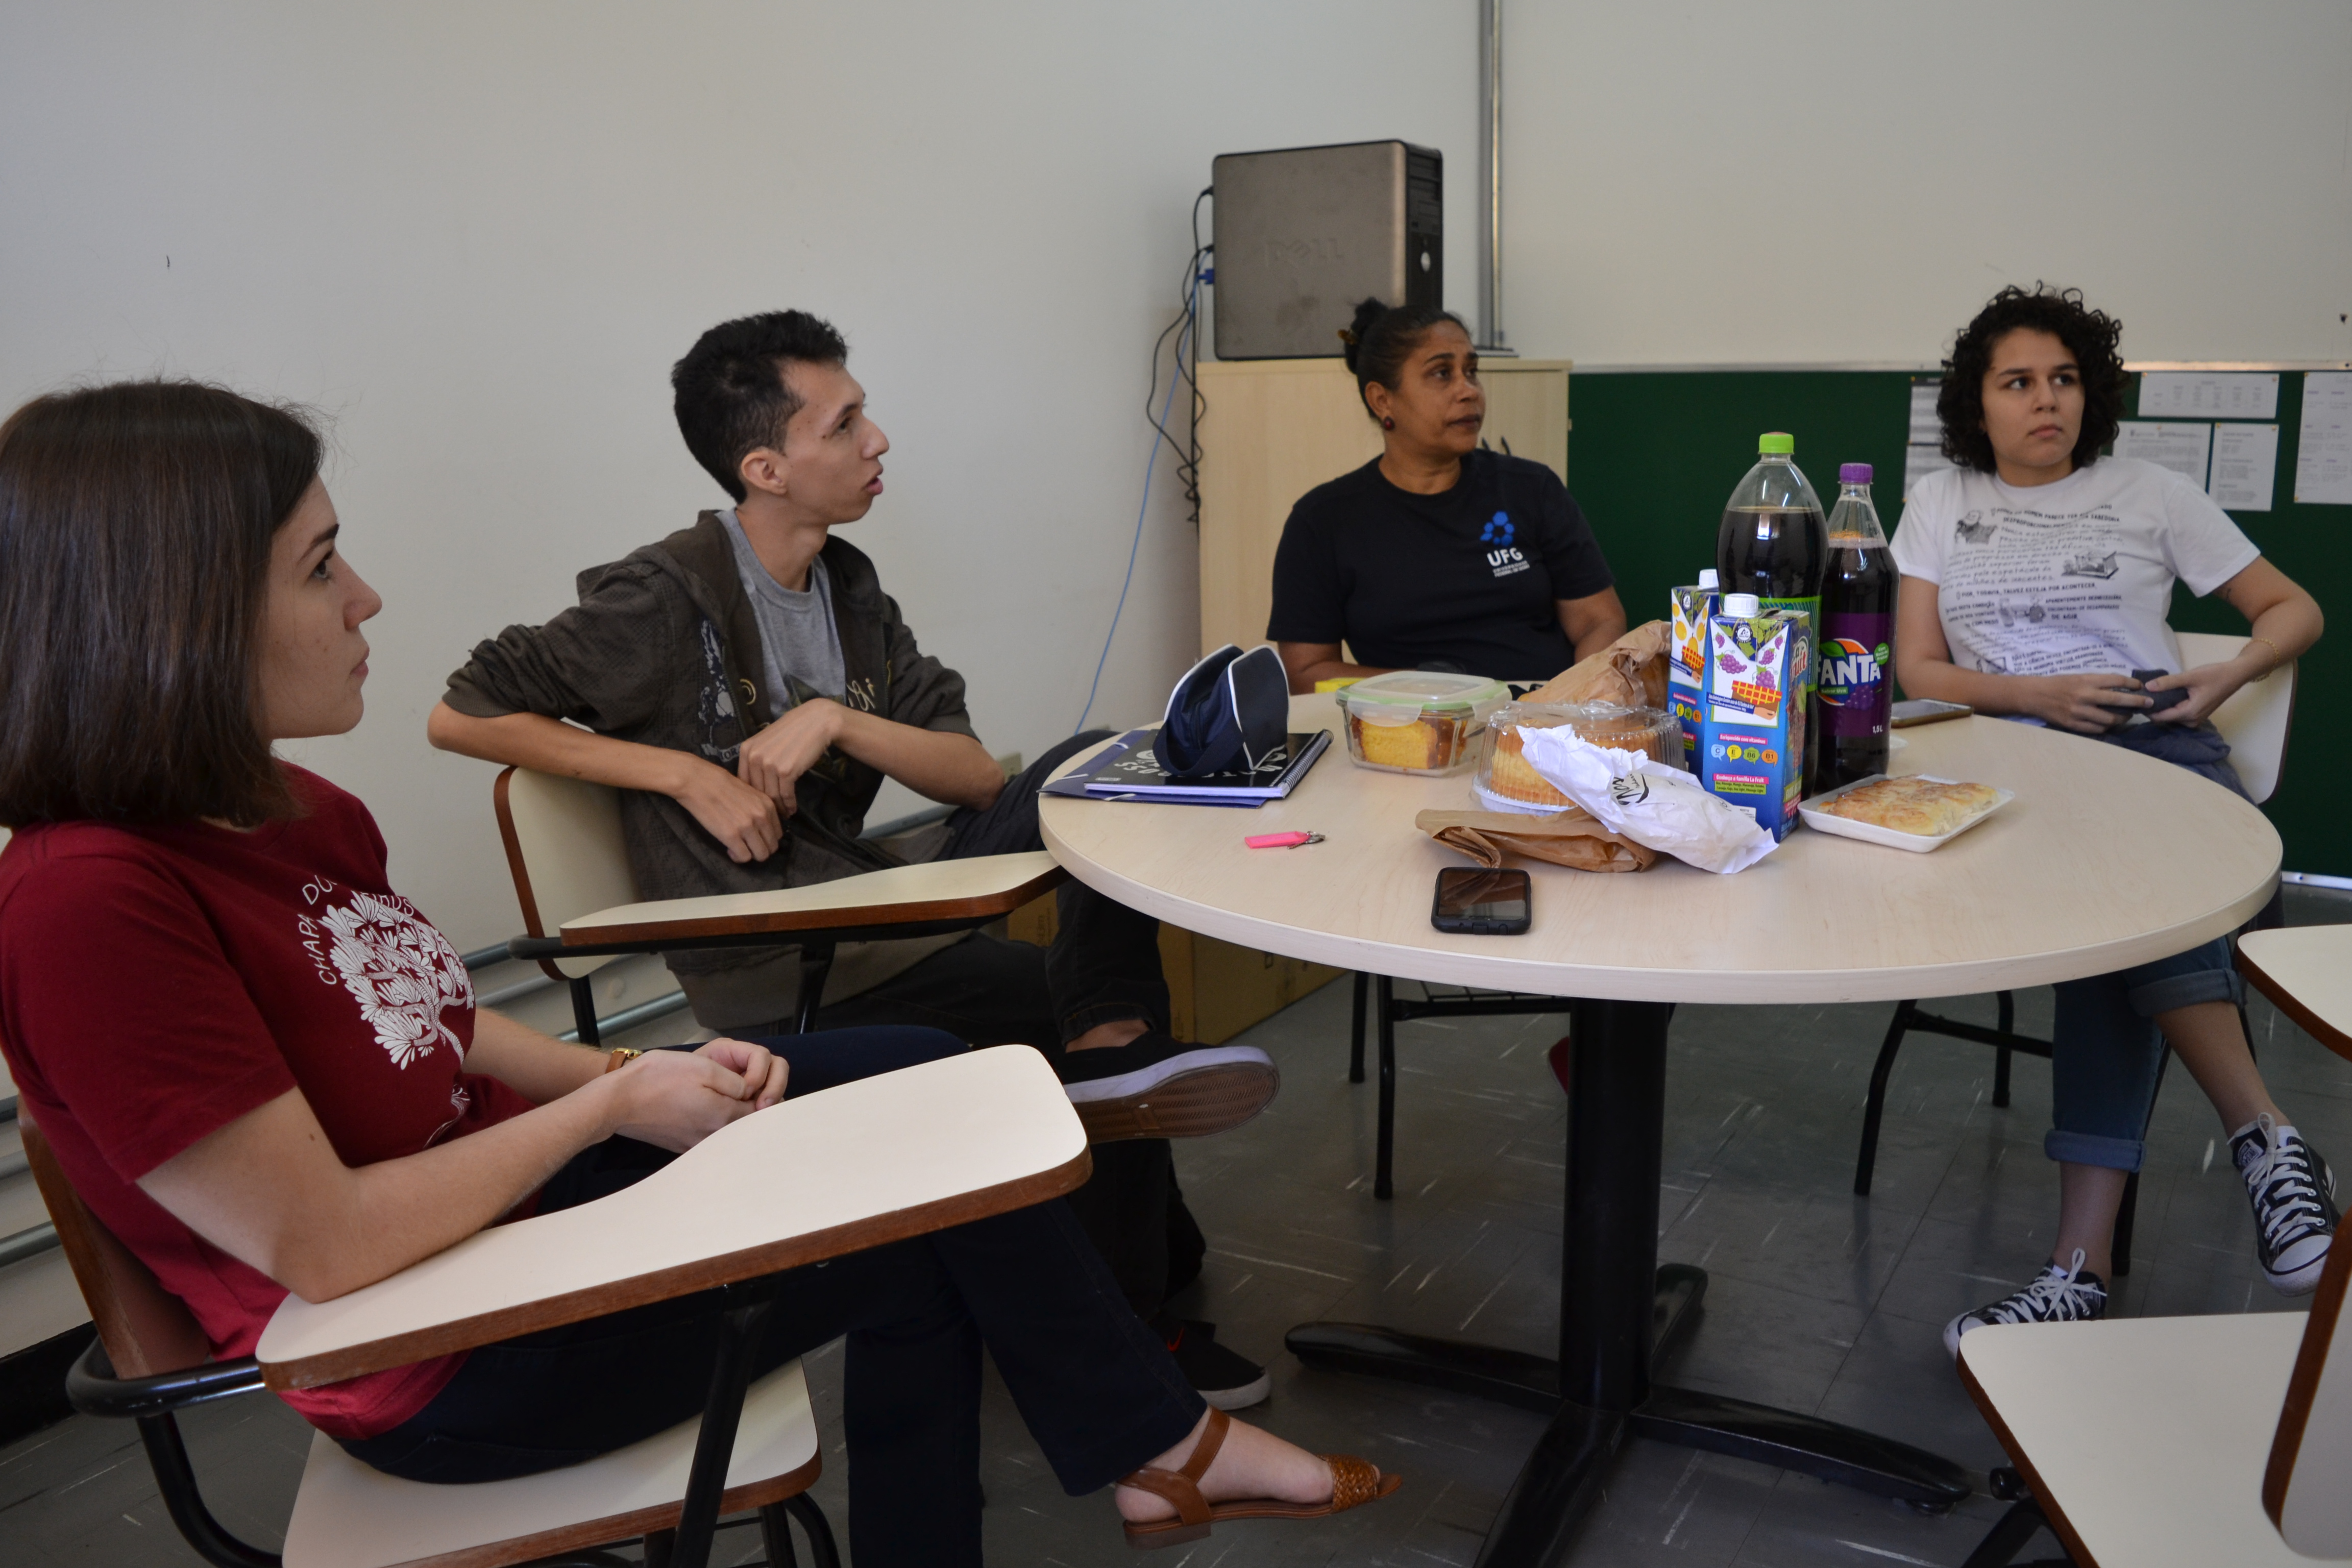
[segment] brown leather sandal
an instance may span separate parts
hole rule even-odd
[[[1304,1520],[1328,1516],[1389,1496],[1402,1485],[1402,1477],[1385,1474],[1368,1461],[1349,1456],[1323,1456],[1333,1475],[1333,1495],[1327,1503],[1301,1504],[1265,1500],[1251,1500],[1211,1505],[1201,1494],[1198,1484],[1220,1450],[1231,1421],[1223,1411],[1211,1407],[1205,1429],[1186,1462],[1177,1471],[1141,1467],[1117,1484],[1152,1492],[1178,1509],[1176,1518],[1124,1524],[1129,1546],[1145,1551],[1193,1542],[1209,1536],[1213,1523],[1256,1518]]]

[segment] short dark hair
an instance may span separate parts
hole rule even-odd
[[[149,379],[57,393],[29,401],[0,426],[0,826],[86,818],[152,825],[209,816],[249,826],[298,809],[259,726],[258,650],[273,539],[319,475],[323,442],[305,414],[194,382]]]
[[[1982,427],[1984,379],[1990,371],[1993,349],[2008,333],[2021,329],[2055,335],[2074,358],[2082,374],[2085,415],[2071,459],[2077,469],[2093,464],[2118,432],[2127,379],[2119,350],[2121,321],[2084,305],[2082,290],[2037,283],[2032,292],[2012,285],[2001,289],[1960,332],[1946,362],[1937,404],[1945,457],[1965,468],[1993,473],[1998,468],[1990,438]]]
[[[1389,307],[1376,298],[1368,298],[1357,306],[1350,329],[1341,333],[1345,363],[1357,377],[1360,401],[1370,384],[1376,383],[1393,392],[1400,386],[1405,363],[1429,331],[1443,321],[1469,331],[1458,315],[1432,305]],[[1370,414],[1369,401],[1364,402],[1367,414]]]
[[[846,363],[847,344],[827,321],[801,310],[783,310],[729,321],[706,331],[673,369],[674,409],[682,436],[694,457],[739,504],[747,498],[739,468],[744,457],[764,446],[781,449],[785,426],[803,404],[784,376],[785,365],[793,362],[840,365]]]

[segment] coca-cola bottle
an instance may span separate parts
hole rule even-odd
[[[1775,431],[1759,437],[1759,458],[1727,501],[1717,546],[1717,563],[1722,592],[1756,594],[1765,607],[1805,612],[1817,645],[1822,635],[1821,595],[1827,557],[1826,533],[1821,500],[1793,461],[1794,437]],[[1820,751],[1817,725],[1807,723],[1803,775],[1805,795],[1815,793]],[[1809,715],[1818,658],[1805,671],[1805,694]]]
[[[1822,587],[1814,727],[1820,744],[1820,790],[1832,789],[1887,770],[1897,574],[1871,495],[1872,466],[1850,463],[1840,467],[1840,494],[1827,521],[1828,565]]]

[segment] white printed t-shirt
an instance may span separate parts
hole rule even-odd
[[[1980,671],[2025,676],[2184,668],[2181,653],[2168,620],[2176,578],[2201,598],[2256,561],[2260,551],[2200,489],[2169,469],[2136,458],[2106,457],[2050,485],[2019,488],[1976,469],[1943,469],[1921,479],[1906,506],[1890,548],[1900,574],[1938,584],[1938,611],[1954,663]]]

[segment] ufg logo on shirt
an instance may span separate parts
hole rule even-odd
[[[1514,545],[1515,527],[1506,511],[1497,510],[1481,531],[1481,542],[1492,547],[1486,552],[1486,558],[1496,577],[1499,578],[1529,569],[1530,564],[1518,548]]]

